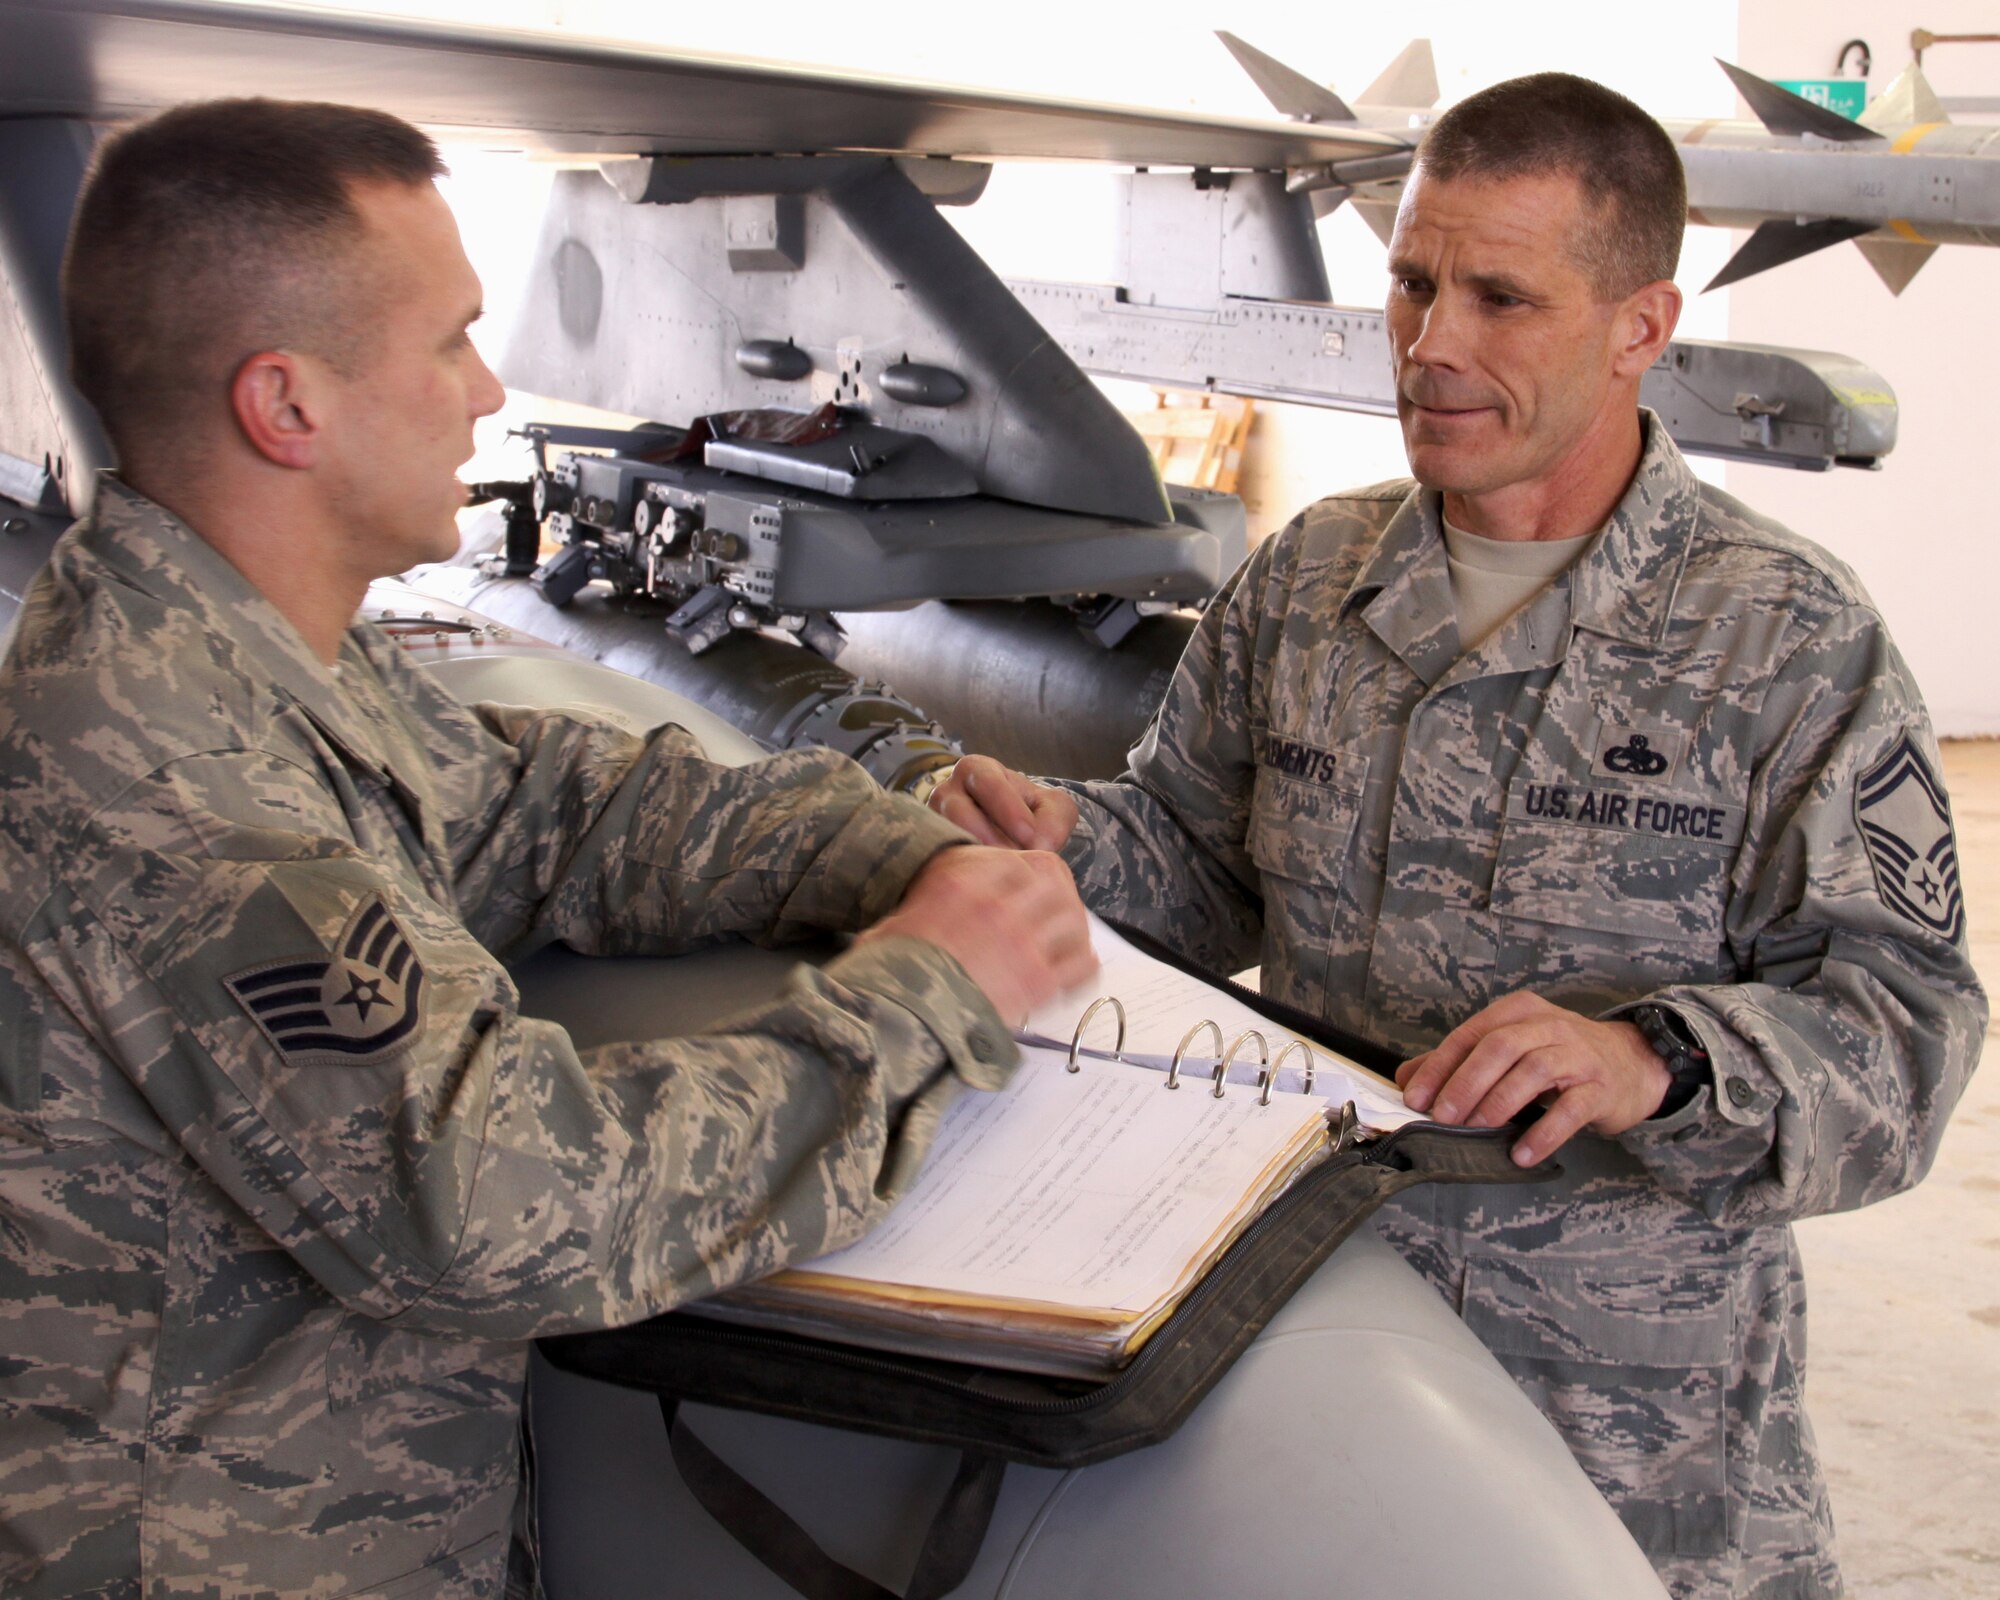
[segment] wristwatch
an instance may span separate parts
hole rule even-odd
[[[1653,1115],[1655,1119],[1667,1117],[1684,1108],[1711,1079],[1711,1059],[1696,1034],[1678,1011],[1657,1002],[1644,1002],[1624,1014],[1624,1019],[1636,1025],[1667,1068],[1671,1082],[1660,1107]]]

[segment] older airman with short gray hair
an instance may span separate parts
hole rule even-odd
[[[1544,73],[1476,94],[1442,116],[1422,146],[1391,241],[1388,315],[1404,440],[1414,478],[1324,499],[1260,547],[1208,610],[1149,729],[1117,782],[1039,785],[981,757],[962,762],[932,803],[989,842],[1063,849],[1090,904],[1170,940],[1224,973],[1260,960],[1265,991],[1409,1054],[1400,1076],[1410,1103],[1450,1122],[1494,1126],[1534,1114],[1516,1149],[1524,1164],[1560,1153],[1562,1182],[1501,1190],[1427,1185],[1385,1212],[1384,1230],[1465,1317],[1544,1410],[1680,1600],[1820,1600],[1841,1593],[1827,1494],[1804,1409],[1805,1295],[1790,1220],[1882,1199],[1922,1177],[1981,1048],[1987,1003],[1971,968],[1951,815],[1923,702],[1855,575],[1826,553],[1696,479],[1637,390],[1672,335],[1685,194],[1674,146],[1638,107],[1585,80]]]

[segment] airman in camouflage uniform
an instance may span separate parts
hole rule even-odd
[[[1709,1061],[1678,1108],[1652,1097],[1616,1129],[1563,1142],[1559,1183],[1494,1189],[1424,1186],[1383,1213],[1382,1229],[1463,1315],[1551,1419],[1680,1600],[1838,1595],[1828,1500],[1802,1401],[1806,1304],[1791,1219],[1870,1203],[1921,1178],[1979,1052],[1987,1006],[1971,967],[1949,811],[1924,706],[1876,610],[1846,567],[1694,477],[1657,420],[1643,413],[1639,465],[1581,559],[1486,637],[1462,649],[1436,490],[1403,480],[1321,501],[1256,550],[1202,619],[1152,725],[1117,782],[1065,784],[1078,817],[1063,849],[1091,906],[1171,942],[1222,974],[1259,962],[1264,991],[1422,1060],[1497,1019],[1529,1026],[1556,1007],[1586,1029],[1651,1000],[1696,1035]],[[1056,839],[1069,815],[1060,798],[980,761],[933,803]]]
[[[0,676],[0,1584],[9,1596],[496,1596],[507,1564],[528,1340],[633,1320],[852,1240],[906,1187],[947,1104],[966,1086],[999,1087],[1015,1052],[994,1002],[1052,993],[1058,976],[921,933],[944,911],[991,929],[1014,903],[965,886],[1015,858],[953,848],[963,834],[827,752],[722,768],[671,725],[641,737],[578,715],[457,704],[366,624],[340,631],[359,594],[334,595],[334,651],[312,649],[305,622],[318,591],[258,587],[204,532],[110,478],[30,592]],[[522,1016],[503,962],[557,939],[587,953],[657,953],[872,925],[882,929],[711,1035],[577,1051],[560,1028]],[[423,537],[450,539],[450,467],[498,389],[448,324],[415,359],[467,375],[435,441],[370,449],[364,467],[442,508]],[[318,369],[284,353],[249,358],[280,377],[281,426],[339,417]],[[395,178],[355,198],[361,211],[456,237],[435,190]],[[190,138],[265,133],[278,112],[251,104],[175,125]],[[304,152],[364,114],[309,107],[280,130]],[[1025,914],[1086,936],[1067,873],[1045,857],[1056,900]],[[273,478],[247,450],[215,469],[292,494],[327,454]],[[281,548],[307,572],[328,553],[300,542]]]
[[[1681,1110],[1613,1139],[1579,1138],[1562,1147],[1563,1183],[1496,1190],[1426,1185],[1385,1214],[1384,1229],[1445,1293],[1556,1423],[1635,1535],[1684,1594],[1835,1594],[1827,1503],[1801,1401],[1805,1299],[1789,1220],[1884,1198],[1923,1175],[1979,1049],[1986,1009],[1971,968],[1934,744],[1915,687],[1859,583],[1834,560],[1696,480],[1656,422],[1640,474],[1600,540],[1574,569],[1467,657],[1457,651],[1435,495],[1402,482],[1320,502],[1258,550],[1205,618],[1124,780],[1074,786],[1082,818],[1066,849],[1087,903],[1183,947],[1220,973],[1261,961],[1264,991],[1414,1056],[1491,1002],[1524,988],[1591,1016],[1652,996],[1687,1016],[1714,1063],[1712,1082]],[[1936,900],[1870,836],[1895,807],[1893,827],[1930,857]],[[1669,761],[1655,774],[1621,771],[1609,761],[1638,734]],[[1906,774],[1886,803],[1866,794]]]

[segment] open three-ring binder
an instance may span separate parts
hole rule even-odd
[[[1018,1033],[1024,1062],[1008,1090],[965,1096],[947,1113],[924,1171],[877,1229],[854,1246],[704,1302],[703,1314],[878,1348],[1037,1372],[1099,1376],[1126,1363],[1228,1247],[1301,1174],[1346,1145],[1418,1120],[1389,1081],[1278,1026],[1235,997],[1152,958],[1093,920],[1100,970],[1092,985],[1040,1009]]]

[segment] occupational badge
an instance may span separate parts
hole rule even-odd
[[[1946,939],[1956,941],[1963,930],[1964,911],[1959,866],[1946,795],[1919,749],[1906,730],[1887,754],[1861,776],[1856,789],[1855,814],[1881,897],[1893,908]]]
[[[330,957],[323,952],[261,964],[224,979],[223,983],[289,1065],[370,1065],[396,1056],[422,1036],[424,968],[410,939],[377,894],[369,896],[350,917]]]
[[[1600,724],[1591,770],[1592,776],[1605,778],[1666,780],[1674,774],[1687,739],[1683,731],[1665,726],[1636,727],[1608,720]]]

